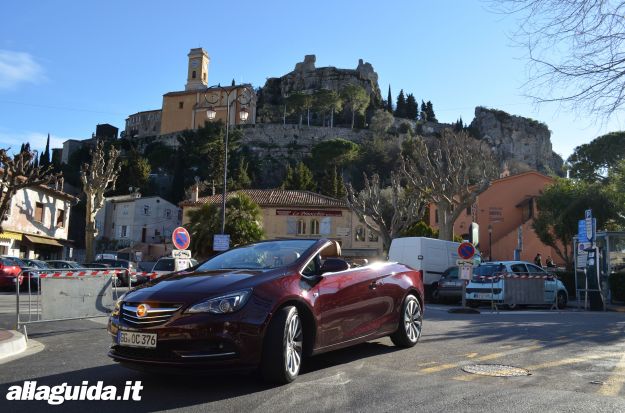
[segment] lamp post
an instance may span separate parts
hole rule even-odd
[[[489,243],[489,261],[493,261],[492,252],[492,229],[493,231],[492,224],[490,224],[488,225]]]
[[[250,103],[253,96],[253,92],[249,86],[244,86],[224,87],[217,85],[206,89],[204,96],[205,103],[207,104],[206,115],[208,120],[214,120],[216,116],[216,112],[212,105],[217,104],[224,93],[226,97],[226,131],[225,136],[224,159],[223,189],[222,200],[222,221],[221,234],[225,234],[226,205],[227,185],[228,157],[228,146],[229,134],[230,112],[231,106],[234,102],[238,102],[242,105],[246,105]],[[248,110],[243,106],[239,111],[239,117],[241,121],[246,122],[248,118],[249,114]],[[235,95],[233,99],[230,99],[231,95]],[[244,93],[239,94],[240,89]],[[210,93],[211,99],[207,98]]]

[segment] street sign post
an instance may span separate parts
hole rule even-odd
[[[585,211],[585,233],[586,237],[589,241],[593,242],[595,238],[595,228],[594,221],[592,215],[592,211],[593,210],[589,209]]]
[[[177,227],[172,233],[172,241],[176,249],[181,250],[185,250],[189,247],[190,243],[190,236],[187,230],[183,227]]]
[[[464,242],[459,245],[458,250],[458,256],[462,259],[457,261],[457,263],[459,266],[459,279],[463,280],[462,287],[462,306],[464,310],[466,307],[466,288],[467,280],[471,280],[473,272],[473,258],[476,252],[475,248],[473,244],[469,242]]]
[[[213,250],[216,251],[226,251],[229,249],[230,245],[230,235],[228,234],[214,234],[213,243]]]

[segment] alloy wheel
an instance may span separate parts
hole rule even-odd
[[[405,329],[407,336],[411,342],[415,342],[419,339],[421,332],[422,325],[421,314],[421,310],[419,305],[416,299],[412,299],[407,303],[404,313],[404,323]]]
[[[298,373],[300,368],[302,355],[302,350],[303,336],[301,323],[298,315],[296,314],[289,320],[286,340],[285,353],[285,362],[288,373],[292,376],[296,376]]]

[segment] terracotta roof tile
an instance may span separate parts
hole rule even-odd
[[[296,207],[337,207],[346,208],[347,204],[344,201],[309,191],[297,190],[265,189],[246,189],[227,193],[227,199],[229,199],[237,193],[242,193],[248,196],[261,207],[279,207],[283,206]],[[221,204],[222,200],[222,194],[212,195],[213,196],[200,197],[196,203],[189,200],[182,201],[179,206],[193,206],[205,204]]]

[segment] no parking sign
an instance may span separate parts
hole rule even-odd
[[[185,250],[189,247],[190,241],[190,236],[187,230],[183,227],[177,227],[172,233],[172,241],[177,250]]]

